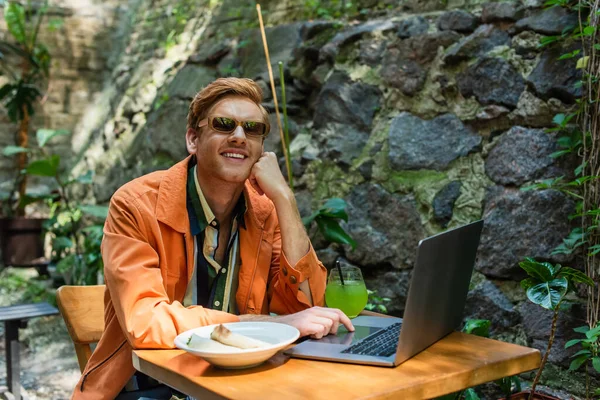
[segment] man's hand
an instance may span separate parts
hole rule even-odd
[[[251,171],[249,181],[259,194],[264,194],[274,202],[281,197],[289,194],[290,190],[283,176],[279,167],[276,155],[272,152],[264,152],[259,160],[254,165]]]
[[[309,335],[315,339],[319,339],[331,333],[336,334],[340,324],[344,325],[348,331],[354,331],[354,328],[349,318],[343,312],[338,309],[319,307],[313,307],[303,311],[293,314],[278,317],[275,321],[287,324],[296,327],[300,332],[301,337]]]

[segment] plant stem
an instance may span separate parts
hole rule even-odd
[[[289,158],[289,155],[285,146],[284,147],[285,140],[281,123],[278,104],[277,97],[271,64],[268,47],[262,16],[260,4],[257,4],[256,7],[259,19],[259,25],[262,38],[269,76],[276,115],[277,121],[278,126],[282,144],[284,156],[286,160]],[[288,182],[292,180],[292,175],[290,166],[286,161],[287,172],[288,178]]]
[[[547,346],[546,351],[542,359],[540,366],[532,384],[531,392],[527,400],[532,400],[535,392],[535,389],[540,379],[541,375],[546,363],[555,338],[556,328],[560,306],[560,301],[555,308],[552,323],[550,335]]]
[[[280,83],[282,91],[282,105],[284,121],[284,136],[285,142],[283,145],[285,148],[287,157],[285,157],[286,166],[288,171],[290,171],[289,176],[288,174],[289,185],[293,192],[294,189],[293,182],[293,175],[291,172],[292,169],[291,160],[289,130],[288,120],[287,113],[287,108],[285,86],[284,74],[283,63],[280,61],[278,64],[280,76]]]
[[[586,384],[586,399],[589,399],[589,383],[590,383],[588,367],[588,362],[586,362],[585,365]]]
[[[29,112],[26,104],[22,105],[23,118],[20,123],[17,138],[17,145],[24,148],[28,148],[28,133],[30,117],[29,116]],[[27,181],[27,175],[24,173],[19,182],[19,186],[18,191],[19,195],[19,206],[17,206],[16,215],[19,216],[24,216],[25,214],[24,206],[20,205],[23,201],[26,193]],[[28,154],[24,152],[18,155],[17,160],[17,169],[19,172],[26,167],[28,160]]]

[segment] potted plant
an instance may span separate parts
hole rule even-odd
[[[74,184],[88,185],[92,183],[93,173],[89,171],[76,177],[71,176],[69,172],[63,172],[61,166],[61,156],[47,150],[46,146],[51,139],[57,136],[68,134],[69,131],[41,129],[36,132],[37,145],[26,149],[11,146],[4,149],[4,155],[12,155],[27,153],[29,157],[29,162],[22,171],[22,175],[33,176],[50,180],[51,186],[55,188],[50,192],[38,194],[35,198],[26,195],[27,201],[35,201],[44,200],[50,209],[50,215],[43,225],[43,231],[49,235],[52,250],[49,262],[54,263],[56,270],[67,284],[94,284],[103,279],[98,275],[102,269],[102,262],[100,252],[100,245],[102,237],[102,228],[108,212],[108,207],[85,204],[74,197],[70,189]]]
[[[36,103],[40,101],[49,76],[50,55],[46,47],[38,41],[40,25],[47,11],[47,3],[36,9],[26,9],[18,3],[7,2],[4,7],[5,21],[11,41],[0,41],[0,74],[8,80],[0,89],[0,101],[4,106],[11,121],[18,125],[15,137],[15,145],[5,149],[4,154],[15,156],[16,173],[13,180],[3,183],[4,189],[0,191],[1,211],[4,218],[0,218],[0,241],[5,265],[30,265],[43,256],[43,248],[42,225],[44,220],[39,218],[25,218],[25,207],[33,201],[39,200],[32,194],[27,192],[28,174],[23,172],[29,161],[29,130]]]

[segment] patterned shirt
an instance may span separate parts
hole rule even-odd
[[[187,195],[187,206],[190,223],[191,231],[195,238],[194,251],[195,260],[193,273],[184,298],[184,306],[199,305],[209,308],[237,314],[237,308],[235,298],[238,286],[239,256],[239,227],[244,228],[244,214],[246,210],[245,198],[243,193],[234,209],[230,236],[227,244],[219,244],[219,225],[203,194],[197,179],[196,164],[188,170]],[[226,265],[221,265],[214,259],[219,245],[226,245],[227,249],[225,255]]]

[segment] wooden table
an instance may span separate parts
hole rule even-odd
[[[224,370],[213,367],[205,361],[182,350],[137,350],[133,352],[133,365],[138,370],[182,392],[199,399],[313,399],[427,399],[454,392],[503,377],[510,376],[538,368],[540,363],[540,354],[538,350],[466,334],[454,332],[418,355],[395,368],[377,367],[297,359],[279,353],[261,366],[244,370]]]

